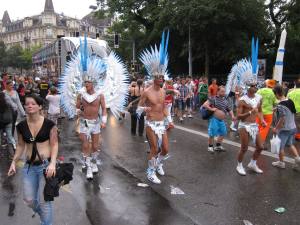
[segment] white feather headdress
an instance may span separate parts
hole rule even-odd
[[[226,86],[226,94],[228,95],[231,91],[235,92],[236,87],[246,90],[247,85],[250,84],[257,83],[258,63],[258,40],[254,41],[254,38],[252,38],[252,45],[251,62],[247,59],[243,59],[239,61],[232,67],[231,71],[228,76]]]
[[[165,80],[169,80],[169,74],[167,68],[169,59],[167,49],[168,49],[169,35],[169,31],[167,32],[167,36],[165,39],[165,32],[162,33],[162,38],[160,46],[158,51],[157,46],[151,46],[150,50],[146,49],[141,53],[140,58],[141,61],[144,65],[147,72],[146,80],[150,80],[154,79],[155,76],[163,75]]]
[[[92,81],[94,86],[95,92],[104,95],[107,107],[110,108],[114,116],[118,117],[120,112],[124,109],[127,99],[127,92],[129,85],[129,76],[125,66],[121,61],[121,60],[115,53],[111,52],[107,58],[101,58],[98,56],[90,56],[87,47],[87,40],[85,36],[84,44],[81,43],[79,49],[76,54],[72,56],[70,61],[66,65],[64,71],[59,80],[59,91],[61,95],[61,105],[63,109],[70,118],[73,118],[76,114],[76,102],[78,94],[82,92],[85,89],[84,84],[85,81]]]

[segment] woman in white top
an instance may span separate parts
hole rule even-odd
[[[49,103],[48,115],[48,119],[52,120],[57,126],[57,121],[59,117],[60,113],[60,96],[61,95],[57,94],[57,89],[55,87],[51,87],[49,90],[48,95],[47,94],[46,99]]]
[[[18,93],[14,90],[13,86],[13,82],[10,80],[9,79],[6,83],[6,90],[3,92],[9,97],[10,97],[12,103],[13,111],[12,131],[12,135],[14,135],[15,127],[16,122],[19,115],[19,118],[23,118],[25,116],[25,112],[21,103],[20,100]]]

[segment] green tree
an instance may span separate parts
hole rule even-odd
[[[158,42],[163,29],[168,28],[171,32],[169,53],[170,51],[170,64],[171,72],[178,74],[187,71],[187,55],[188,29],[190,26],[193,45],[194,64],[198,73],[203,72],[209,75],[209,69],[214,73],[227,73],[234,62],[242,57],[250,56],[250,49],[251,37],[255,36],[260,38],[260,43],[268,42],[272,39],[268,36],[268,25],[265,19],[266,13],[266,8],[264,4],[264,0],[170,0],[130,0],[126,1],[120,0],[107,0],[107,11],[111,15],[117,15],[117,20],[111,30],[120,32],[123,37],[137,40],[137,50],[139,51],[151,44]],[[260,54],[266,54],[263,43]],[[128,52],[129,48],[127,43],[127,49],[123,50]],[[127,53],[126,56],[131,55]]]

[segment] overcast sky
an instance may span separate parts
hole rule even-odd
[[[2,17],[5,10],[7,10],[11,19],[14,20],[21,19],[27,16],[31,16],[40,14],[44,9],[45,0],[0,0],[0,21]],[[68,16],[73,17],[81,18],[86,15],[92,10],[88,8],[91,5],[96,5],[96,0],[53,0],[54,9],[56,13],[63,13]]]

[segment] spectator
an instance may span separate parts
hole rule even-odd
[[[26,94],[31,94],[38,93],[37,86],[35,82],[34,81],[32,76],[29,76],[28,79],[28,83],[26,85],[26,91],[25,89]]]
[[[2,90],[6,90],[6,83],[9,78],[8,73],[5,72],[3,73],[2,74],[1,89]]]
[[[275,125],[273,129],[273,133],[278,135],[281,141],[280,146],[279,161],[271,163],[273,166],[278,167],[283,169],[285,168],[284,157],[284,148],[288,146],[294,155],[295,157],[296,168],[300,165],[300,158],[297,150],[294,145],[294,136],[297,131],[295,121],[295,116],[296,110],[294,102],[290,99],[286,99],[283,92],[283,88],[279,85],[274,88],[274,92],[279,102],[274,113],[275,120]]]
[[[48,93],[49,88],[49,84],[44,77],[41,80],[41,81],[38,86],[40,97],[44,99],[44,101]]]
[[[262,126],[261,120],[260,122],[258,118],[257,118],[256,122],[258,123],[259,127],[259,133],[263,142],[264,143],[266,139],[269,132],[269,130],[271,126],[273,117],[273,107],[275,106],[276,102],[276,98],[273,92],[272,88],[274,88],[276,84],[276,82],[277,81],[268,79],[265,82],[266,87],[260,89],[256,92],[262,97],[262,110],[264,121],[266,122],[266,126]]]
[[[296,139],[300,141],[300,79],[298,79],[295,83],[295,88],[291,90],[290,91],[287,96],[287,97],[293,101],[295,105],[296,111],[295,119],[297,127],[297,134],[295,136]]]
[[[208,89],[208,96],[211,97],[215,97],[217,95],[218,89],[217,81],[214,77],[212,80],[212,82]]]
[[[13,113],[13,109],[11,100],[5,93],[1,91],[0,94],[0,106],[1,104],[0,111],[0,129],[5,131],[6,135],[7,135],[8,143],[12,145],[14,150],[16,149],[16,142],[12,134],[13,119],[12,115]]]
[[[18,88],[16,90],[19,96],[20,102],[21,100],[22,105],[24,105],[25,101],[25,78],[22,76],[20,76],[19,79]]]
[[[51,87],[47,96],[46,95],[46,99],[49,103],[48,115],[48,119],[53,121],[57,127],[57,121],[60,115],[60,95],[57,94],[57,89],[55,87]]]
[[[208,110],[214,112],[213,116],[209,119],[208,132],[209,137],[208,142],[208,151],[212,153],[215,151],[224,151],[224,149],[222,145],[223,140],[227,133],[226,125],[225,122],[226,114],[229,113],[233,122],[234,121],[236,120],[235,118],[229,102],[225,97],[225,90],[224,86],[220,86],[218,89],[217,95],[215,97],[211,97],[205,102],[203,106]],[[216,138],[217,136],[217,140],[215,149],[213,145],[215,136]]]
[[[11,80],[8,80],[6,83],[6,89],[4,92],[10,99],[12,103],[13,111],[12,131],[12,135],[14,135],[16,120],[17,122],[18,114],[22,119],[25,115],[25,112],[21,103],[20,100],[18,93],[13,89],[13,84]]]
[[[208,96],[208,89],[207,78],[205,77],[203,78],[202,79],[202,83],[199,83],[198,94],[199,92],[199,98],[200,106],[207,100]]]
[[[179,117],[180,122],[183,122],[183,118],[186,117],[185,112],[187,99],[189,98],[189,91],[188,87],[187,87],[185,82],[186,82],[185,78],[182,78],[181,81],[181,83],[178,89],[178,90],[180,94],[178,101],[179,115],[180,119]]]

